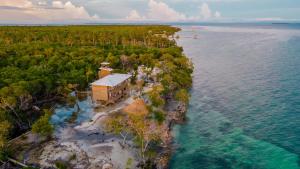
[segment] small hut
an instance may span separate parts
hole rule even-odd
[[[113,69],[109,67],[110,63],[108,62],[102,62],[101,65],[100,69],[99,67],[98,75],[99,79],[101,78],[105,78],[104,77],[111,74],[113,70]]]

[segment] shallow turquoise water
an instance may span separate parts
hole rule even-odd
[[[77,125],[82,123],[83,122],[88,121],[92,118],[94,114],[94,110],[92,104],[92,102],[90,96],[87,97],[82,99],[77,99],[77,105],[68,106],[69,105],[63,104],[57,104],[54,110],[54,112],[50,120],[51,123],[57,128],[65,127],[68,125]],[[72,116],[75,112],[76,113],[75,120],[71,123],[67,121],[72,117]],[[79,111],[77,106],[78,105],[79,107]]]
[[[279,169],[300,169],[300,66],[300,30],[287,27],[277,28],[271,25],[267,27],[253,26],[245,27],[222,25],[216,26],[185,26],[179,34],[181,38],[177,42],[183,47],[185,52],[193,61],[195,65],[194,84],[191,92],[192,96],[187,116],[189,121],[184,125],[176,126],[174,130],[176,151],[172,158],[170,168],[179,169]],[[198,35],[196,40],[194,35]]]

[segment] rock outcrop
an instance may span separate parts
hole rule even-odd
[[[160,169],[167,169],[171,155],[173,151],[172,140],[173,142],[173,137],[171,131],[174,124],[179,124],[184,123],[186,115],[187,108],[186,104],[180,103],[176,104],[172,104],[170,109],[174,108],[174,110],[169,111],[167,117],[166,123],[165,125],[167,126],[164,134],[163,139],[164,146],[162,146],[162,149],[157,157],[154,162],[155,163],[157,168]]]

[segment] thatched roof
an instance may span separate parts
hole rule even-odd
[[[136,99],[133,103],[129,105],[124,108],[123,107],[123,112],[130,114],[132,114],[147,115],[149,113],[149,109],[148,111],[147,106],[144,100],[142,99]]]

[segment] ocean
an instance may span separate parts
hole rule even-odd
[[[300,24],[218,24],[208,25],[181,25],[182,31],[177,34],[181,37],[177,40],[178,45],[183,47],[185,54],[192,59],[195,68],[193,76],[193,86],[190,92],[191,98],[187,115],[187,122],[182,125],[178,125],[173,129],[175,150],[170,163],[170,169],[300,169],[300,35]]]

